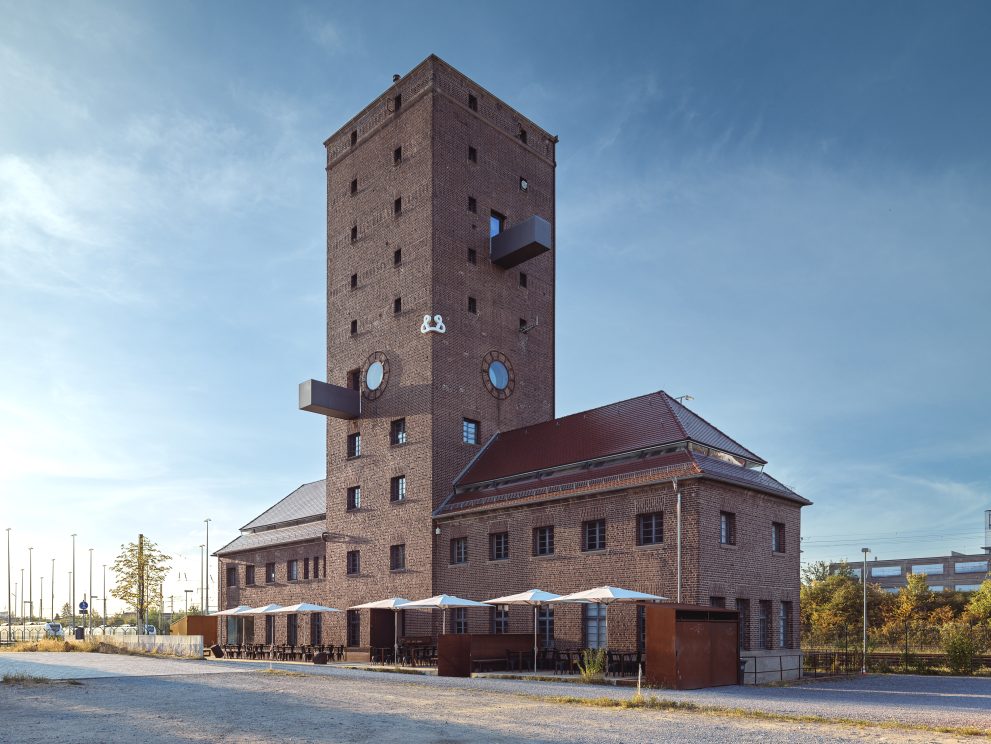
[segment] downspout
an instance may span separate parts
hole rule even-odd
[[[682,599],[682,530],[681,507],[681,494],[678,488],[677,479],[673,479],[672,484],[676,494],[676,563],[676,599],[677,603],[681,603]]]

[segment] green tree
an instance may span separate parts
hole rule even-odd
[[[991,578],[983,582],[978,590],[971,595],[966,608],[966,613],[974,622],[991,624]]]
[[[838,572],[823,579],[816,580],[801,588],[801,613],[802,625],[806,633],[806,641],[812,645],[835,645],[844,637],[856,639],[861,631],[863,607],[863,584],[849,572]],[[893,596],[885,592],[876,584],[868,584],[868,628],[880,628],[884,623],[894,602]]]
[[[828,561],[817,561],[809,564],[801,569],[801,579],[803,585],[810,585],[817,581],[821,581],[827,579],[831,574]]]
[[[149,608],[158,604],[159,595],[158,588],[164,581],[170,569],[171,557],[163,553],[154,542],[139,536],[139,541],[121,546],[121,552],[117,557],[112,568],[116,578],[116,584],[111,591],[111,595],[133,607],[140,617],[146,618]]]

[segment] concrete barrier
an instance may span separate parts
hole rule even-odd
[[[155,635],[128,635],[126,636],[116,636],[94,637],[93,639],[123,648],[133,649],[177,657],[202,659],[204,645],[203,636],[197,635],[190,636],[178,635],[159,636]]]

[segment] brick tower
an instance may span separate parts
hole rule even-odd
[[[327,416],[327,600],[338,608],[395,595],[418,599],[434,593],[433,553],[448,547],[435,543],[432,512],[452,491],[452,483],[493,434],[554,418],[554,258],[555,138],[435,56],[430,56],[393,85],[327,140],[327,382],[309,381],[300,385],[300,407]],[[376,637],[392,632],[390,613],[362,628],[357,612],[348,615],[348,645],[376,645]]]

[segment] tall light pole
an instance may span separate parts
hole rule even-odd
[[[88,627],[91,634],[92,629],[92,615],[93,611],[92,602],[92,581],[93,577],[92,573],[93,565],[93,548],[89,548],[89,583],[88,590],[90,606],[88,610]]]
[[[201,611],[203,607],[204,595],[204,544],[200,544],[199,546],[201,553],[200,580],[201,585],[200,590],[200,605]]]
[[[205,588],[204,614],[209,614],[209,556],[209,524],[212,519],[208,518],[204,520],[206,527],[205,558],[206,575]]]
[[[52,558],[51,592],[51,601],[50,605],[52,620],[56,619],[55,618],[54,596],[55,592],[55,558]]]
[[[28,604],[32,621],[33,619],[33,573],[32,567],[33,551],[33,547],[29,547],[29,559],[28,582]]]
[[[40,586],[39,609],[39,617],[44,620],[43,600],[44,594],[44,590],[43,586],[44,582],[44,577],[43,574],[40,578]]]
[[[8,583],[7,599],[8,609],[8,641],[12,640],[12,626],[11,599],[11,576],[10,553],[10,534],[11,528],[6,528],[7,538],[7,563],[8,569],[7,573]]]
[[[186,602],[185,613],[188,617],[189,601],[189,594],[194,592],[190,589],[184,589]]]
[[[75,612],[76,608],[75,597],[75,579],[76,575],[75,556],[75,539],[78,534],[74,533],[72,535],[72,571],[70,575],[70,594],[71,598],[70,600],[72,620],[72,627],[75,628]]]
[[[106,603],[106,564],[103,564],[103,590],[102,594],[103,604],[103,620],[105,626],[107,624]]]
[[[863,649],[862,674],[866,674],[867,642],[867,556],[870,551],[867,547],[862,548],[863,558],[862,578],[863,584]]]
[[[24,569],[21,567],[20,598],[19,610],[22,623],[22,637],[25,641],[27,636],[23,634],[26,632],[26,625],[24,613],[24,606],[25,602],[24,595]]]

